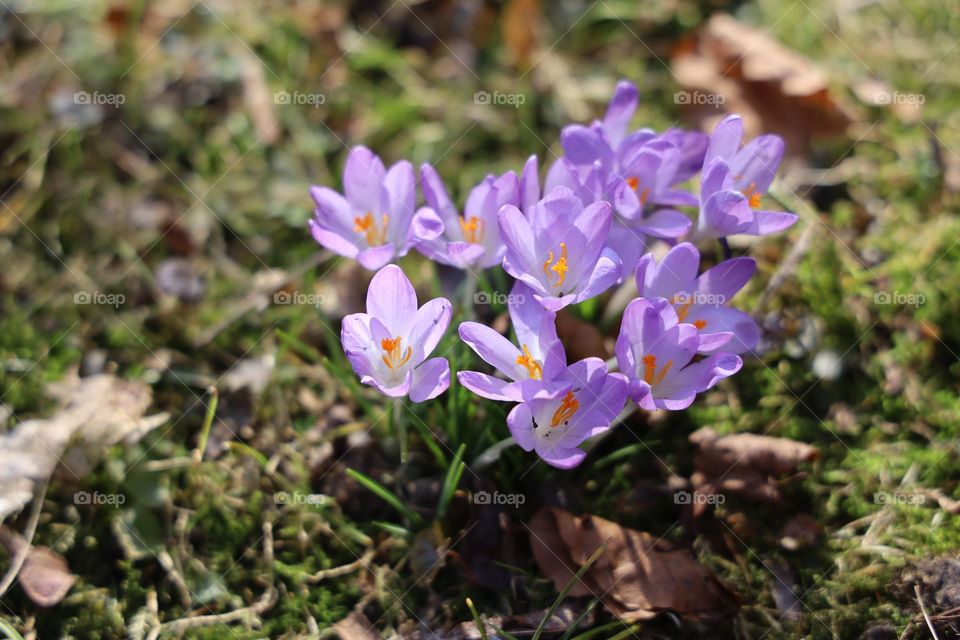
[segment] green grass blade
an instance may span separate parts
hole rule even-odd
[[[392,507],[399,513],[405,517],[418,528],[423,525],[423,520],[421,516],[407,507],[399,497],[377,481],[362,473],[353,469],[348,468],[346,472],[352,478],[379,497]]]
[[[602,544],[593,553],[561,591],[556,599],[547,611],[537,628],[531,640],[539,640],[544,631],[547,623],[563,600],[567,596],[574,586],[606,549],[606,544]]]
[[[465,444],[461,444],[458,449],[451,464],[448,468],[438,503],[437,514],[437,519],[442,519],[451,500],[458,486],[465,468],[465,464],[462,460],[466,448]]]

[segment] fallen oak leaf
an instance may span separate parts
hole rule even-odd
[[[0,520],[22,508],[31,498],[35,485],[47,479],[61,462],[77,478],[89,470],[105,449],[122,441],[131,444],[168,419],[167,414],[143,416],[152,401],[152,390],[144,383],[123,380],[109,373],[80,378],[74,372],[64,380],[48,385],[47,392],[58,401],[58,408],[51,418],[24,421],[9,432],[0,436]]]
[[[50,607],[59,604],[76,581],[76,576],[71,573],[65,560],[61,555],[46,547],[40,546],[29,546],[29,542],[17,533],[5,527],[0,527],[0,543],[11,557],[23,552],[24,545],[28,547],[19,575],[19,584],[30,599],[40,607]]]
[[[777,478],[795,473],[801,463],[814,461],[820,452],[811,445],[788,439],[748,433],[743,433],[721,436],[708,427],[703,427],[689,436],[689,440],[699,448],[694,462],[695,472],[690,480],[696,490],[704,494],[735,493],[751,499],[766,502],[776,502],[782,499]],[[695,516],[702,512],[703,503],[695,506]]]
[[[676,547],[645,532],[625,528],[611,521],[591,515],[577,516],[558,508],[546,507],[536,513],[528,527],[531,533],[531,544],[538,566],[559,591],[570,583],[576,572],[599,547],[606,544],[606,549],[573,586],[568,595],[596,595],[611,613],[628,622],[651,619],[663,612],[671,611],[683,618],[700,621],[718,621],[730,618],[737,610],[737,598],[706,569],[699,564],[688,549]]]

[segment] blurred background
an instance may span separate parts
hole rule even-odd
[[[1,630],[12,638],[306,638],[480,638],[466,596],[485,618],[528,638],[557,594],[546,569],[530,557],[527,521],[544,504],[594,514],[686,548],[736,596],[736,613],[617,622],[607,601],[574,600],[546,637],[646,637],[845,638],[956,637],[960,536],[958,355],[960,351],[960,126],[960,15],[951,4],[916,0],[701,0],[280,2],[0,0],[0,453]],[[635,416],[573,473],[549,471],[514,448],[484,469],[473,463],[448,497],[449,473],[506,437],[505,410],[453,388],[444,401],[408,410],[410,460],[404,466],[383,400],[359,387],[339,351],[339,318],[361,308],[369,274],[320,250],[307,231],[311,183],[338,187],[347,148],[364,143],[390,162],[433,163],[457,199],[486,174],[519,169],[531,153],[546,167],[559,153],[560,128],[601,116],[618,78],[636,82],[642,97],[633,126],[710,128],[727,112],[743,114],[749,134],[778,133],[789,150],[773,193],[802,220],[784,236],[733,244],[758,260],[758,275],[736,302],[764,326],[763,351],[736,377],[680,415]],[[670,499],[699,470],[690,434],[702,428],[795,439],[817,450],[758,495],[737,485],[706,514]],[[563,333],[572,356],[609,355],[612,326],[599,307],[572,310]],[[412,254],[403,265],[426,293],[451,287],[452,277]],[[468,492],[499,489],[525,495],[524,505],[477,505]],[[374,496],[366,478],[385,486],[414,516]],[[493,304],[477,313],[503,329],[503,307]],[[457,349],[453,369],[477,365],[466,350]]]

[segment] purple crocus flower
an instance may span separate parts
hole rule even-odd
[[[624,313],[615,351],[619,369],[630,378],[629,395],[639,407],[648,410],[660,409],[675,410],[687,408],[699,393],[712,387],[720,380],[737,372],[742,365],[741,357],[728,353],[716,353],[696,362],[692,362],[701,346],[697,328],[692,324],[678,322],[677,314],[669,300],[662,298],[653,299],[637,298],[628,305]]]
[[[577,447],[586,439],[606,431],[625,404],[628,386],[626,377],[618,373],[608,373],[605,362],[598,358],[588,358],[572,364],[562,378],[568,382],[557,384],[548,390],[529,388],[525,390],[526,400],[513,408],[507,418],[508,427],[516,443],[527,452],[533,450],[546,462],[552,466],[564,469],[575,467],[582,462],[587,453]]]
[[[426,204],[438,214],[444,225],[444,231],[441,236],[420,242],[416,248],[432,260],[463,269],[482,269],[499,264],[502,260],[505,249],[498,230],[497,213],[505,204],[520,205],[520,186],[516,174],[511,171],[497,177],[490,174],[471,190],[466,200],[463,216],[459,215],[438,174],[430,164],[422,164],[421,169],[421,181]]]
[[[504,269],[512,276],[531,287],[535,298],[548,310],[556,311],[568,305],[594,297],[616,283],[620,274],[621,265],[619,257],[604,245],[612,220],[610,205],[606,202],[596,202],[585,207],[569,188],[557,187],[538,203],[525,215],[515,206],[507,205],[502,208],[498,216],[501,235],[507,248],[503,263]]]
[[[441,357],[427,359],[447,329],[451,318],[451,303],[442,297],[431,300],[418,309],[417,297],[412,285],[400,268],[395,265],[388,265],[376,273],[368,287],[366,304],[367,312],[348,315],[343,319],[341,339],[346,356],[363,384],[374,386],[386,395],[393,397],[409,396],[411,402],[422,402],[437,396],[449,386],[450,374],[448,361]]]
[[[746,312],[726,306],[730,300],[749,280],[756,268],[755,260],[748,257],[739,257],[724,261],[698,275],[701,254],[692,244],[682,243],[671,249],[658,264],[651,253],[644,256],[637,263],[636,280],[639,295],[646,299],[664,298],[672,302],[678,321],[692,324],[699,330],[700,340],[698,352],[709,353],[721,348],[726,352],[741,353],[752,350],[758,342],[759,330],[755,321]]]
[[[798,218],[795,214],[761,209],[763,196],[772,182],[783,155],[783,142],[778,136],[768,135],[756,138],[741,149],[740,142],[743,132],[742,120],[737,116],[728,116],[718,124],[710,139],[700,183],[700,214],[695,235],[699,238],[716,238],[739,234],[760,236],[778,232],[790,227]]]
[[[438,215],[427,207],[415,212],[416,184],[412,165],[405,161],[398,162],[387,170],[379,157],[364,146],[353,147],[348,156],[343,175],[344,196],[330,188],[321,186],[311,187],[311,194],[316,204],[315,217],[309,221],[309,227],[314,238],[319,244],[339,255],[355,259],[367,269],[376,270],[395,259],[406,254],[411,246],[418,242],[439,236],[443,229],[443,224]]]
[[[622,265],[620,280],[631,276],[637,261],[647,250],[647,238],[674,239],[687,235],[692,224],[690,218],[676,210],[664,208],[645,214],[632,188],[619,176],[605,170],[599,162],[595,163],[591,171],[585,172],[571,165],[564,159],[559,159],[548,173],[546,184],[548,190],[561,186],[569,187],[585,204],[604,200],[611,203],[616,213],[605,244],[620,257]]]
[[[459,328],[459,336],[482,359],[508,379],[506,380],[474,371],[459,371],[456,376],[462,385],[478,395],[493,400],[521,402],[524,397],[524,391],[529,387],[536,388],[553,381],[566,371],[566,354],[556,332],[556,314],[547,310],[535,299],[531,290],[524,283],[516,282],[508,298],[508,309],[517,338],[519,347],[491,328],[477,322],[463,322]]]

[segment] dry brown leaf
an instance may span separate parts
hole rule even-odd
[[[781,497],[777,477],[793,474],[801,463],[813,461],[820,454],[814,446],[788,439],[747,433],[719,436],[710,428],[703,428],[690,435],[689,440],[699,448],[695,461],[695,472],[690,480],[698,492],[709,494],[724,493],[736,493],[751,499],[766,502],[778,502]],[[705,508],[703,503],[695,505],[695,515],[699,515]]]
[[[564,345],[569,361],[573,362],[588,357],[598,357],[605,360],[611,355],[605,345],[602,334],[595,325],[586,322],[575,315],[566,311],[562,311],[557,314],[556,325],[558,336]]]
[[[58,604],[65,596],[76,580],[63,557],[47,547],[38,546],[29,548],[19,574],[19,584],[30,599],[36,604],[42,607],[48,607]],[[6,548],[8,554],[13,557],[22,551],[24,545],[29,544],[22,536],[5,527],[0,527],[0,544]]]
[[[358,611],[353,611],[345,618],[334,625],[333,629],[341,640],[379,640],[383,637],[373,626],[364,614]]]
[[[524,67],[528,66],[532,53],[537,42],[537,26],[543,22],[539,0],[510,0],[504,11],[502,24],[504,41],[512,56],[515,66]]]
[[[715,14],[692,40],[683,44],[674,55],[672,65],[675,76],[692,98],[685,103],[690,116],[705,129],[710,129],[724,113],[737,113],[743,116],[748,134],[775,132],[785,138],[788,151],[797,154],[805,151],[811,137],[841,135],[855,118],[850,109],[829,92],[826,74],[810,60],[779,43],[765,31],[743,24],[726,14]]]
[[[122,441],[133,443],[168,419],[166,414],[143,417],[152,400],[152,390],[148,385],[120,379],[110,374],[101,374],[80,379],[75,373],[64,380],[50,385],[47,392],[60,403],[52,418],[24,421],[10,432],[0,436],[0,520],[18,510],[30,500],[34,485],[50,476],[60,462],[77,478],[87,473],[105,449]]]
[[[688,549],[676,547],[647,533],[625,528],[613,522],[591,515],[577,516],[560,509],[547,507],[540,510],[530,522],[531,545],[539,567],[553,582],[558,591],[564,588],[593,552],[605,544],[606,549],[569,592],[574,596],[597,594],[610,612],[627,621],[651,619],[662,612],[671,611],[684,618],[702,621],[717,621],[730,618],[737,610],[736,598],[710,572],[699,564]]]

